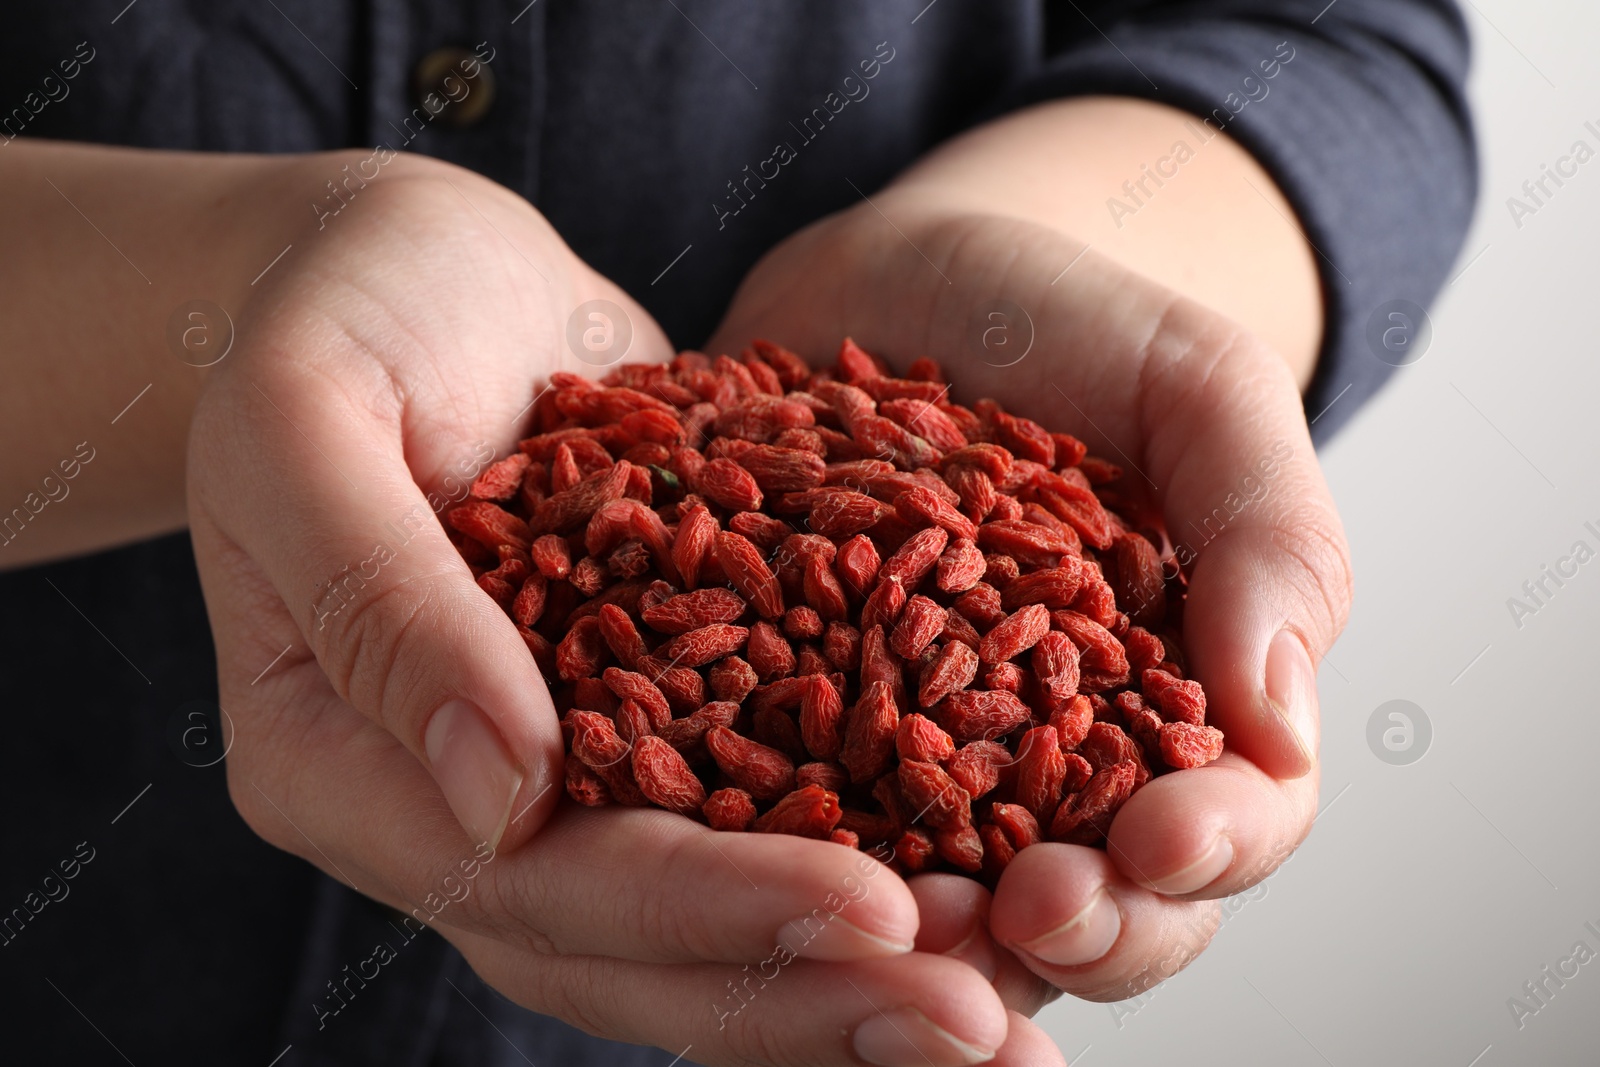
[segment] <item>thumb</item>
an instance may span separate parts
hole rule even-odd
[[[1297,389],[1283,361],[1267,348],[1210,313],[1181,301],[1147,347],[1145,380],[1162,383],[1143,397],[1153,475],[1163,490],[1165,517],[1178,564],[1191,571],[1183,624],[1191,671],[1207,688],[1209,718],[1227,734],[1228,745],[1280,780],[1304,776],[1315,765],[1320,732],[1315,666],[1345,626],[1352,593],[1350,562],[1341,523],[1312,448]],[[1190,365],[1181,373],[1162,373],[1180,361]]]
[[[328,386],[325,379],[274,372],[229,385],[232,399],[202,404],[195,420],[190,506],[199,508],[260,567],[290,612],[336,694],[400,741],[426,766],[470,840],[508,849],[525,842],[558,800],[564,747],[550,693],[514,624],[477,583],[409,470],[400,428],[350,390]],[[487,449],[466,447],[458,458],[482,464]]]

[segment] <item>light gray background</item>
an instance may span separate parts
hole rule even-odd
[[[1350,625],[1321,668],[1323,813],[1303,850],[1228,917],[1214,944],[1196,963],[1140,1001],[1113,1008],[1064,998],[1039,1018],[1074,1064],[1440,1064],[1449,1067],[1600,1063],[1600,957],[1590,962],[1519,1029],[1506,1002],[1584,941],[1598,954],[1600,921],[1599,790],[1595,779],[1600,558],[1591,561],[1518,629],[1506,601],[1582,538],[1600,550],[1584,521],[1600,522],[1596,343],[1600,305],[1594,261],[1600,226],[1600,157],[1590,161],[1534,214],[1515,226],[1505,201],[1582,138],[1599,153],[1600,103],[1600,13],[1592,3],[1464,2],[1475,45],[1473,88],[1484,177],[1477,218],[1448,285],[1432,310],[1433,344],[1321,455],[1351,541],[1358,587]],[[1365,724],[1378,705],[1398,697],[1424,708],[1435,734],[1424,759],[1391,767],[1368,750]]]

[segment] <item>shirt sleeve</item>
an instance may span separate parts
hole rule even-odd
[[[1437,295],[1465,237],[1477,192],[1476,151],[1464,91],[1469,49],[1466,27],[1452,0],[1198,0],[1124,4],[1079,2],[1048,6],[1047,41],[1069,38],[1020,84],[1009,101],[1017,106],[1060,96],[1106,94],[1142,97],[1191,111],[1205,133],[1218,126],[1256,156],[1287,196],[1318,258],[1327,320],[1318,364],[1304,401],[1314,441],[1324,444],[1401,364],[1422,325],[1405,306],[1424,307]]]

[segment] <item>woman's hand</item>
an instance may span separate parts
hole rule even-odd
[[[428,160],[398,159],[325,226],[295,236],[295,268],[270,274],[238,323],[236,346],[207,385],[192,423],[189,474],[190,525],[218,652],[221,701],[236,729],[227,766],[234,801],[253,830],[369,896],[434,922],[489,982],[520,1003],[610,1038],[655,1044],[704,1064],[967,1063],[986,1058],[1006,1040],[1006,1010],[984,977],[956,959],[910,951],[920,923],[914,893],[885,866],[837,844],[714,832],[667,812],[563,806],[562,736],[547,688],[510,619],[478,587],[435,515],[488,459],[514,447],[536,389],[555,371],[598,372],[566,346],[568,317],[587,300],[611,300],[632,323],[631,359],[667,359],[669,343],[638,306],[579,261],[528,203],[484,179]]]
[[[1115,264],[1055,230],[1017,219],[950,209],[924,189],[891,190],[791,237],[751,270],[708,350],[733,352],[757,336],[792,347],[813,362],[829,361],[844,335],[900,366],[924,354],[944,364],[958,402],[991,395],[1011,410],[1085,439],[1092,451],[1125,468],[1118,488],[1144,498],[1161,513],[1191,580],[1183,624],[1189,668],[1207,689],[1209,720],[1226,733],[1227,752],[1211,766],[1155,779],[1131,798],[1113,822],[1106,850],[1049,843],[1024,850],[1005,872],[990,902],[980,887],[945,875],[912,878],[925,932],[978,931],[965,950],[1012,1007],[1031,1014],[1057,990],[1108,1002],[1129,997],[1178,971],[1205,947],[1219,922],[1218,900],[1269,876],[1309,831],[1316,807],[1318,724],[1315,664],[1344,626],[1350,598],[1349,563],[1339,520],[1313,453],[1293,375],[1282,358],[1225,318]]]

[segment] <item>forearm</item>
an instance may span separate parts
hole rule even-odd
[[[7,145],[0,157],[0,231],[7,235],[0,263],[0,360],[7,388],[0,392],[0,420],[7,445],[0,453],[0,567],[11,567],[103,547],[180,528],[184,522],[184,451],[192,407],[208,371],[198,368],[226,344],[226,325],[201,318],[186,322],[209,332],[191,332],[188,351],[168,340],[169,323],[183,303],[205,299],[226,310],[236,323],[254,279],[304,225],[317,190],[301,158],[145,151],[22,140]]]
[[[1262,167],[1238,144],[1215,130],[1203,143],[1196,131],[1201,125],[1186,112],[1136,99],[1099,97],[1055,101],[1006,116],[943,144],[900,176],[883,195],[891,207],[896,201],[940,204],[1013,216],[1058,229],[1148,278],[1223,313],[1263,338],[1285,358],[1303,389],[1310,378],[1322,339],[1323,311],[1315,254],[1294,219],[1293,210]],[[1188,147],[1181,165],[1174,160],[1176,141]],[[1112,197],[1132,211],[1112,211]]]

